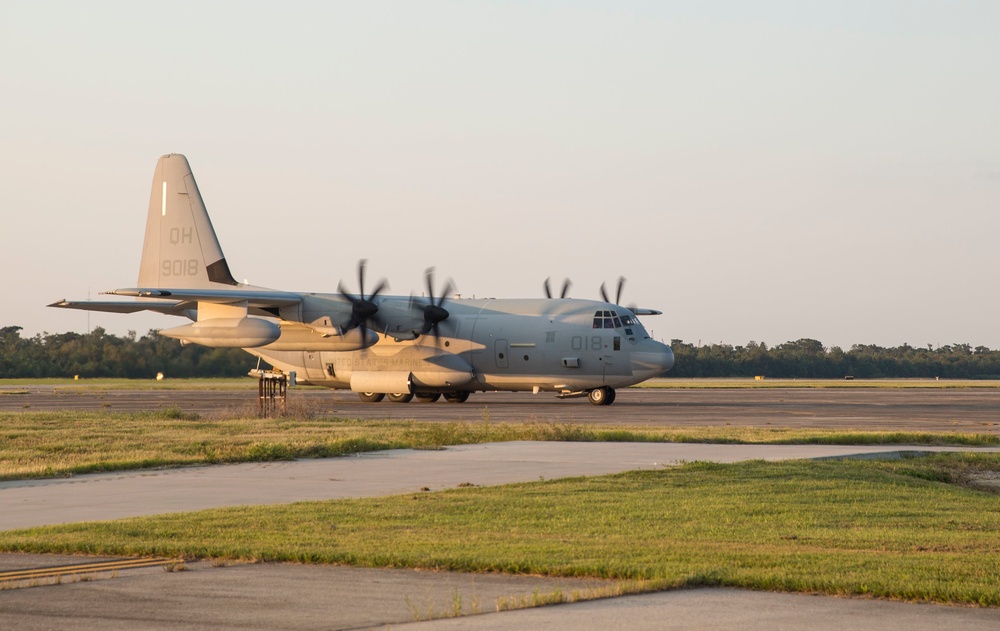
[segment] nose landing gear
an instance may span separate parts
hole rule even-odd
[[[588,398],[591,403],[595,405],[609,405],[613,403],[616,397],[615,389],[605,386],[606,387],[596,388],[588,392]]]

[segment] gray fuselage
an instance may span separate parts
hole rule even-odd
[[[335,388],[364,389],[358,375],[378,372],[384,380],[409,376],[414,392],[498,390],[582,391],[605,386],[616,388],[635,384],[668,371],[674,363],[670,347],[652,339],[630,310],[606,302],[575,299],[459,299],[447,301],[448,318],[440,325],[438,338],[431,333],[414,337],[410,332],[420,324],[413,313],[423,299],[389,296],[377,299],[382,329],[367,335],[378,336],[378,342],[365,349],[348,351],[324,350],[317,334],[312,347],[287,349],[280,339],[274,344],[247,350],[287,372],[295,372],[300,382]],[[313,322],[324,319],[325,314],[343,312],[343,298],[339,295],[307,294],[294,320]],[[381,391],[396,391],[390,386],[382,386]]]

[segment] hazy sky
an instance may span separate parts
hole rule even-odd
[[[545,277],[573,279],[573,297],[597,297],[601,282],[628,277],[623,302],[665,311],[644,321],[657,338],[738,344],[816,338],[828,346],[968,343],[1000,348],[1000,292],[995,291],[1000,223],[1000,3],[951,1],[595,2],[24,2],[0,0],[0,193],[2,197],[0,326],[21,325],[27,334],[87,330],[87,313],[45,308],[51,302],[135,285],[153,168],[159,155],[178,151],[189,158],[235,277],[286,290],[335,291],[339,280],[354,288],[357,259],[368,258],[371,282],[384,275],[398,295],[422,290],[424,268],[433,265],[468,297],[540,297]],[[168,316],[91,314],[88,323],[119,334],[181,324]]]

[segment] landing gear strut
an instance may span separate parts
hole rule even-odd
[[[591,390],[588,394],[588,398],[591,403],[595,405],[609,405],[614,402],[616,396],[615,389],[606,386]]]

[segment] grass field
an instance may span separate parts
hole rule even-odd
[[[757,589],[880,597],[1000,607],[1000,496],[968,486],[977,474],[1000,472],[1000,455],[947,455],[893,461],[751,462],[727,465],[696,463],[670,469],[372,499],[310,502],[268,507],[242,507],[105,522],[0,532],[0,550],[282,561],[611,578],[626,582],[624,592],[692,586],[730,586]]]
[[[70,378],[20,379],[0,379],[0,395],[6,390],[23,390],[29,387],[47,387],[93,389],[140,390],[174,390],[181,389],[220,390],[237,389],[256,390],[258,380],[248,377],[238,378],[184,379],[147,380],[114,378],[78,379]]]
[[[64,476],[85,473],[187,465],[266,461],[338,456],[372,450],[405,448],[434,449],[449,445],[520,440],[615,442],[684,442],[806,444],[905,444],[991,446],[1000,445],[1000,437],[991,434],[886,432],[872,431],[833,432],[803,429],[728,427],[702,428],[620,427],[543,423],[361,421],[346,419],[282,419],[238,418],[204,419],[173,409],[143,414],[116,414],[100,412],[0,412],[0,480]]]
[[[380,498],[233,508],[96,523],[0,532],[0,550],[282,561],[596,577],[619,580],[618,593],[700,585],[879,597],[1000,607],[1000,496],[975,481],[1000,477],[1000,455],[944,455],[891,461],[752,462],[728,465],[693,463],[664,470]],[[368,450],[406,447],[431,449],[453,444],[514,440],[643,441],[755,443],[910,444],[997,445],[998,438],[986,434],[854,432],[768,428],[698,428],[596,427],[543,423],[435,423],[298,418],[273,419],[235,418],[203,419],[170,409],[148,414],[111,414],[104,412],[0,412],[0,480],[167,466],[334,456]],[[205,382],[131,383],[130,387],[255,388],[248,380],[209,380]],[[760,387],[763,382],[699,381],[664,380],[653,387]],[[66,387],[122,387],[115,382],[67,382]],[[0,388],[14,389],[39,385],[0,381]],[[944,387],[928,380],[915,387]],[[882,384],[866,387],[914,387]]]

